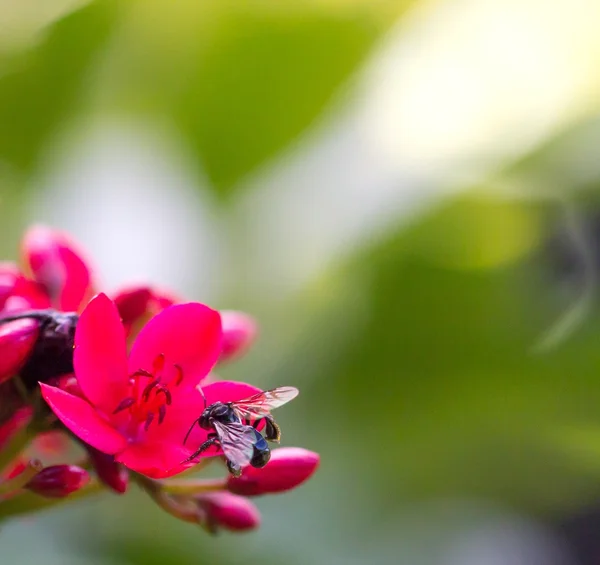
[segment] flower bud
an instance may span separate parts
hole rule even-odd
[[[220,528],[222,528],[233,531],[242,531],[256,529],[260,524],[260,515],[257,508],[246,498],[225,492],[214,492],[196,496],[196,501],[200,508],[205,512],[206,518],[206,526],[210,531],[215,532]]]
[[[122,290],[113,298],[116,305],[124,325],[129,333],[133,325],[140,325],[167,307],[180,301],[166,292],[155,289],[148,286],[133,286]]]
[[[90,460],[99,479],[107,486],[119,495],[125,493],[128,487],[129,473],[127,469],[121,464],[115,461],[114,456],[103,453],[86,444],[86,449],[89,455]]]
[[[318,467],[321,458],[317,453],[300,448],[290,447],[288,448],[280,448],[273,451],[270,460],[264,468],[255,468],[251,466],[244,467],[242,475],[237,478],[230,476],[227,483],[227,487],[230,492],[246,496],[253,496],[283,492],[297,487],[311,477]]]
[[[83,469],[79,467],[71,465],[55,465],[43,469],[32,479],[24,487],[39,495],[50,498],[63,498],[85,486],[89,480],[89,474]]]
[[[222,352],[220,357],[220,361],[225,361],[239,357],[245,353],[253,343],[257,335],[257,326],[255,321],[252,317],[245,313],[237,311],[220,311],[222,326]]]
[[[33,351],[39,333],[38,322],[34,320],[17,320],[9,322],[0,325],[0,383],[16,375],[25,364]]]
[[[66,234],[44,226],[34,226],[27,231],[22,242],[22,253],[24,261],[37,281],[42,284],[55,307],[63,311],[77,311],[81,305],[91,292],[91,274],[82,254]]]

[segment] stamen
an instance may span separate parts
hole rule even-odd
[[[129,408],[134,404],[135,404],[135,398],[131,397],[129,397],[121,401],[117,407],[113,412],[113,414],[117,414],[117,413]]]
[[[174,367],[176,371],[177,375],[175,381],[175,386],[179,386],[183,380],[183,371],[180,365],[178,364],[174,364]]]
[[[156,392],[156,394],[163,393],[165,396],[167,405],[171,405],[172,400],[172,396],[170,392],[167,388],[163,386],[159,386]]]
[[[160,426],[164,420],[166,413],[166,407],[165,405],[161,405],[158,409],[158,414],[159,414],[158,419],[158,423]]]
[[[154,375],[150,372],[143,369],[139,369],[129,376],[132,378],[132,379],[139,376],[149,377],[150,378],[154,378]]]
[[[154,418],[154,414],[153,412],[149,412],[147,415],[146,420],[144,427],[145,431],[148,431],[148,429]]]
[[[142,398],[146,401],[148,401],[150,393],[155,387],[159,385],[160,381],[160,377],[154,380],[147,385],[144,390],[142,394]]]

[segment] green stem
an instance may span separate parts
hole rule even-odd
[[[203,480],[197,479],[177,479],[161,482],[162,489],[166,492],[172,494],[180,494],[193,495],[208,492],[212,492],[225,490],[227,485],[227,479],[207,479]]]
[[[30,492],[25,491],[9,499],[0,502],[0,521],[30,513],[55,507],[66,502],[71,502],[97,494],[103,490],[102,485],[96,481],[91,481],[87,486],[63,498],[46,498]]]
[[[202,523],[203,519],[203,515],[198,506],[194,503],[192,499],[169,494],[163,490],[163,483],[133,472],[132,477],[138,484],[153,500],[157,505],[169,514],[178,519],[189,523],[198,524]]]
[[[21,489],[43,469],[43,466],[39,460],[31,460],[19,474],[12,478],[0,483],[0,496],[15,492]]]
[[[34,437],[36,432],[30,424],[15,433],[2,448],[0,451],[0,471],[4,470],[12,463],[13,463]]]

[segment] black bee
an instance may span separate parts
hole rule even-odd
[[[270,449],[266,440],[279,442],[281,435],[280,429],[271,415],[270,411],[292,400],[298,395],[299,391],[293,387],[281,387],[262,392],[243,400],[225,403],[219,402],[206,406],[206,398],[204,398],[205,407],[200,417],[193,422],[184,439],[184,445],[196,424],[204,430],[210,431],[206,441],[201,444],[195,452],[182,463],[191,461],[212,446],[220,446],[225,456],[230,473],[237,477],[241,475],[242,467],[249,464],[257,468],[264,467],[270,459]],[[261,421],[265,422],[265,437],[256,429]]]

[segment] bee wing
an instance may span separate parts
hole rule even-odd
[[[240,401],[230,403],[241,419],[258,419],[262,418],[270,413],[270,411],[283,405],[295,398],[300,392],[294,387],[280,387],[271,390],[267,390]]]
[[[244,466],[250,463],[252,458],[256,441],[256,435],[253,428],[239,423],[223,423],[216,421],[212,421],[218,435],[222,450],[227,459],[239,466]]]

